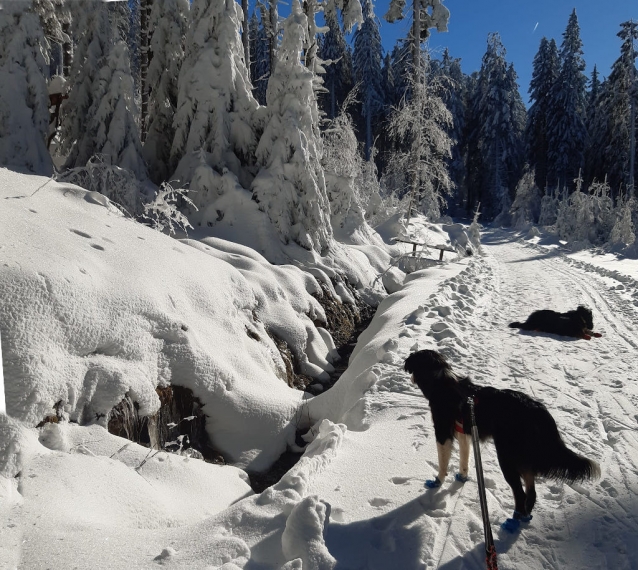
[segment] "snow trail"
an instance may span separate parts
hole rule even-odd
[[[448,478],[437,491],[426,490],[422,483],[436,473],[437,463],[433,429],[426,401],[401,370],[403,359],[414,350],[424,348],[440,349],[458,373],[468,374],[478,383],[520,390],[543,402],[552,414],[568,447],[601,463],[601,480],[570,485],[542,479],[537,485],[538,500],[531,523],[512,536],[498,527],[513,511],[513,496],[501,473],[492,443],[482,445],[488,505],[501,568],[521,570],[581,568],[634,568],[638,563],[638,549],[633,538],[638,534],[638,413],[638,393],[634,373],[638,365],[638,320],[632,279],[529,244],[512,241],[512,233],[497,230],[484,234],[485,257],[473,259],[464,270],[443,282],[427,299],[412,300],[413,310],[405,315],[394,349],[378,358],[378,381],[367,397],[369,431],[345,435],[342,452],[311,488],[339,514],[328,525],[325,542],[341,568],[389,569],[394,568],[484,569],[483,533],[473,463],[470,481],[463,486],[452,480],[458,465],[458,451],[453,451]],[[539,309],[572,310],[579,304],[592,308],[595,329],[604,335],[590,341],[512,330],[507,325]]]

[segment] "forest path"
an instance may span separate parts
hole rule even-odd
[[[462,486],[449,476],[439,490],[426,490],[422,483],[436,474],[436,451],[429,409],[420,392],[408,383],[401,366],[407,354],[417,348],[435,348],[447,356],[456,372],[470,375],[477,383],[520,390],[543,402],[555,419],[568,447],[601,463],[601,480],[572,485],[540,480],[537,485],[538,499],[533,520],[516,534],[506,533],[498,525],[513,512],[513,497],[503,477],[491,442],[481,445],[488,503],[501,568],[521,570],[562,569],[628,569],[638,567],[638,462],[638,348],[638,312],[635,282],[609,277],[609,272],[572,260],[557,252],[513,240],[511,232],[496,230],[483,234],[484,257],[476,258],[455,277],[445,280],[429,297],[411,303],[416,309],[404,316],[396,345],[378,366],[379,378],[367,404],[372,418],[368,431],[348,434],[338,456],[312,490],[332,506],[333,515],[326,531],[326,544],[341,568],[361,568],[379,570],[425,568],[480,570],[484,567],[483,535],[473,461],[470,481]],[[589,341],[509,329],[508,324],[539,309],[572,310],[582,303],[593,310],[594,329],[604,336]],[[449,472],[457,470],[458,455],[454,450]]]

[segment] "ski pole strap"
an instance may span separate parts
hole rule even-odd
[[[480,503],[484,529],[484,533],[486,556],[486,562],[487,570],[498,570],[496,556],[496,551],[493,539],[489,517],[485,488],[480,449],[480,443],[478,429],[476,423],[474,405],[475,407],[474,397],[470,396],[467,400],[470,412],[473,445]]]

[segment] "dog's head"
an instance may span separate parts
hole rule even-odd
[[[593,315],[591,310],[583,305],[579,305],[576,311],[577,313],[583,320],[587,329],[593,330]]]
[[[405,361],[404,366],[405,371],[412,374],[413,379],[428,399],[431,392],[430,387],[433,381],[448,375],[451,373],[451,367],[443,356],[439,352],[432,350],[421,350],[411,354]]]

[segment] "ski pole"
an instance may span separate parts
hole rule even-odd
[[[497,561],[497,556],[490,524],[488,510],[485,487],[480,450],[479,434],[475,418],[474,401],[474,397],[468,397],[467,401],[469,406],[471,419],[472,437],[480,503],[484,529],[484,534],[486,557],[486,564],[487,570],[498,570]]]

